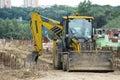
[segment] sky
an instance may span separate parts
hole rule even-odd
[[[39,5],[45,5],[45,6],[49,5],[50,6],[55,4],[59,5],[63,5],[76,6],[81,2],[85,1],[83,0],[39,0]],[[92,4],[107,5],[116,6],[120,6],[120,0],[89,0],[93,3]],[[23,5],[23,0],[12,0],[12,6],[19,6]]]

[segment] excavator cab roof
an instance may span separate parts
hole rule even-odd
[[[63,19],[89,19],[93,20],[95,18],[88,16],[63,16]]]

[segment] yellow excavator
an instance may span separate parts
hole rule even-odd
[[[96,43],[94,37],[94,30],[92,26],[92,22],[94,18],[89,16],[77,16],[79,15],[73,16],[63,16],[61,22],[56,21],[52,19],[42,16],[37,12],[33,12],[31,15],[31,28],[34,41],[35,52],[34,50],[32,54],[34,55],[33,59],[36,63],[37,62],[38,56],[41,55],[42,47],[42,30],[43,26],[47,28],[49,30],[53,32],[56,36],[54,40],[53,41],[53,64],[55,69],[62,69],[65,71],[80,70],[85,71],[83,70],[92,71],[112,71],[114,70],[113,63],[112,52],[110,51],[106,51],[98,50],[96,47]]]

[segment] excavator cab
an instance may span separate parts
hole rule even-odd
[[[80,18],[76,18],[72,17],[74,18],[70,18],[67,20],[65,20],[63,24],[64,24],[64,30],[62,31],[64,31],[63,35],[63,39],[64,49],[66,49],[66,50],[70,48],[72,50],[73,47],[75,50],[81,52],[79,51],[86,49],[84,48],[88,49],[90,48],[89,45],[85,47],[83,47],[83,44],[82,43],[89,39],[90,41],[92,38],[92,34],[93,36],[92,29],[92,19],[94,18],[91,17],[87,19],[86,17],[86,19]],[[78,41],[80,44],[81,42],[81,49],[79,49],[79,50],[72,46],[72,39],[74,39]]]

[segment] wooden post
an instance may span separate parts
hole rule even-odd
[[[24,36],[22,36],[21,44],[24,45]]]
[[[15,69],[17,69],[16,66],[16,56],[15,59]]]
[[[10,67],[12,70],[11,65],[11,61],[12,57],[10,52]]]

